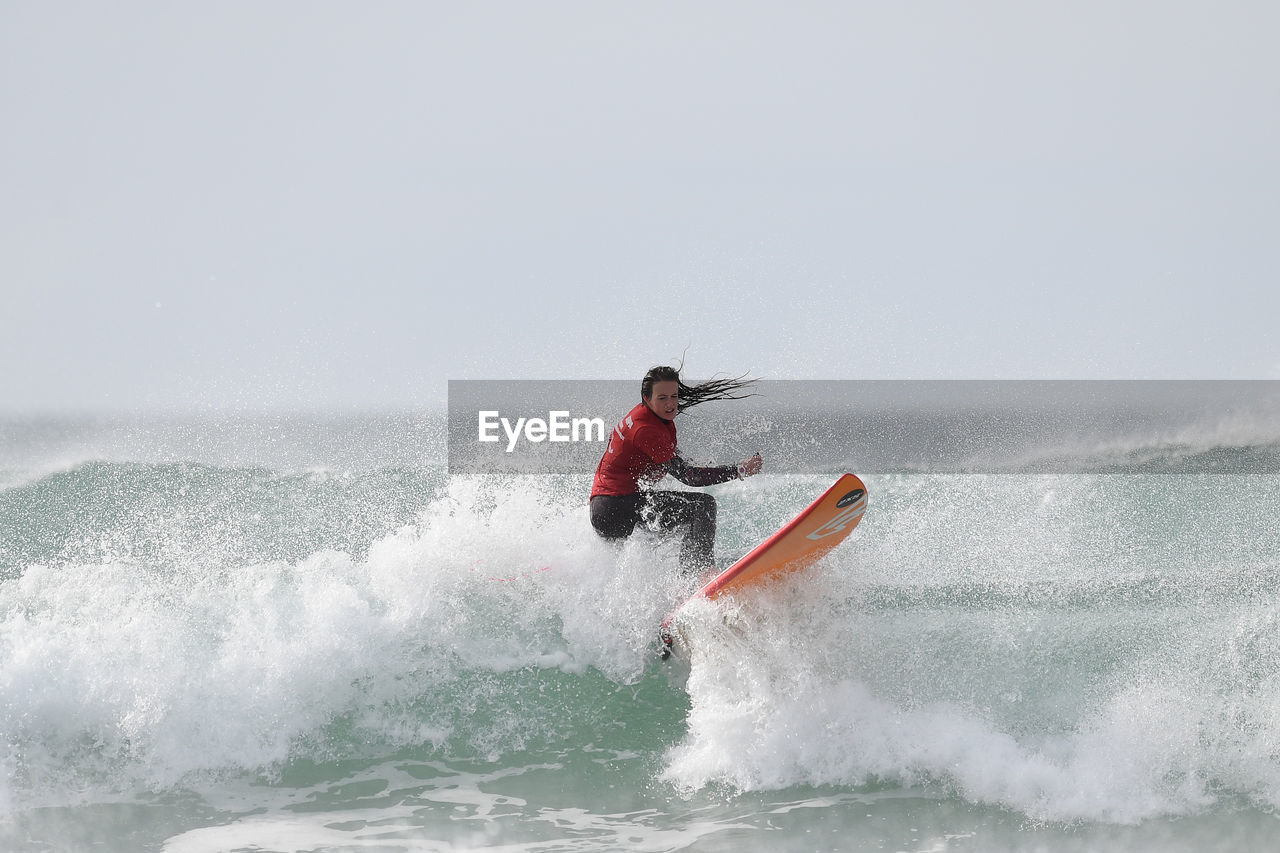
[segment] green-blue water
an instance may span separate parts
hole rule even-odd
[[[1270,474],[867,475],[871,506],[860,528],[813,572],[752,597],[689,609],[690,658],[662,663],[656,654],[656,625],[694,583],[678,573],[676,544],[638,537],[618,551],[596,539],[585,519],[589,477],[448,477],[431,423],[413,417],[5,422],[0,464],[0,848],[19,850],[881,850],[1203,851],[1268,849],[1280,831],[1280,532],[1280,477]],[[744,552],[829,485],[834,476],[766,474],[719,487],[721,559]],[[1218,442],[1158,451],[1165,457],[1261,452]]]

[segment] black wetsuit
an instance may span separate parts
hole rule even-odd
[[[593,527],[602,537],[613,539],[625,538],[631,534],[638,522],[650,530],[668,532],[685,525],[689,526],[681,548],[681,565],[685,572],[699,572],[715,567],[714,544],[716,525],[716,499],[711,495],[699,492],[643,490],[629,495],[596,495],[590,499],[590,516]],[[702,467],[691,467],[677,455],[662,465],[665,471],[687,485],[698,487],[713,485],[739,478],[737,465]]]

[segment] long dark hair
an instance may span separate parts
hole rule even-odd
[[[747,393],[737,393],[752,385],[757,380],[745,379],[745,375],[733,378],[717,378],[694,385],[687,385],[680,378],[680,368],[667,366],[657,366],[650,369],[642,380],[641,391],[643,400],[652,396],[653,385],[657,382],[674,381],[678,383],[678,412],[682,412],[702,402],[721,400],[741,399],[755,395]]]

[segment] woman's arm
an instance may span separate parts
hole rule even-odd
[[[734,464],[721,466],[699,467],[690,466],[678,455],[663,464],[663,468],[679,481],[687,485],[697,487],[714,485],[758,473],[760,466],[758,462],[751,464],[759,457],[755,457],[741,464]]]

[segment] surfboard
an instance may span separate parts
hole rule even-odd
[[[700,598],[710,599],[764,585],[785,574],[806,569],[845,539],[862,519],[867,507],[867,488],[857,476],[847,472],[820,496],[772,535],[707,583],[663,620],[660,633],[662,657],[667,658],[675,638],[673,627],[678,613],[690,601]]]

